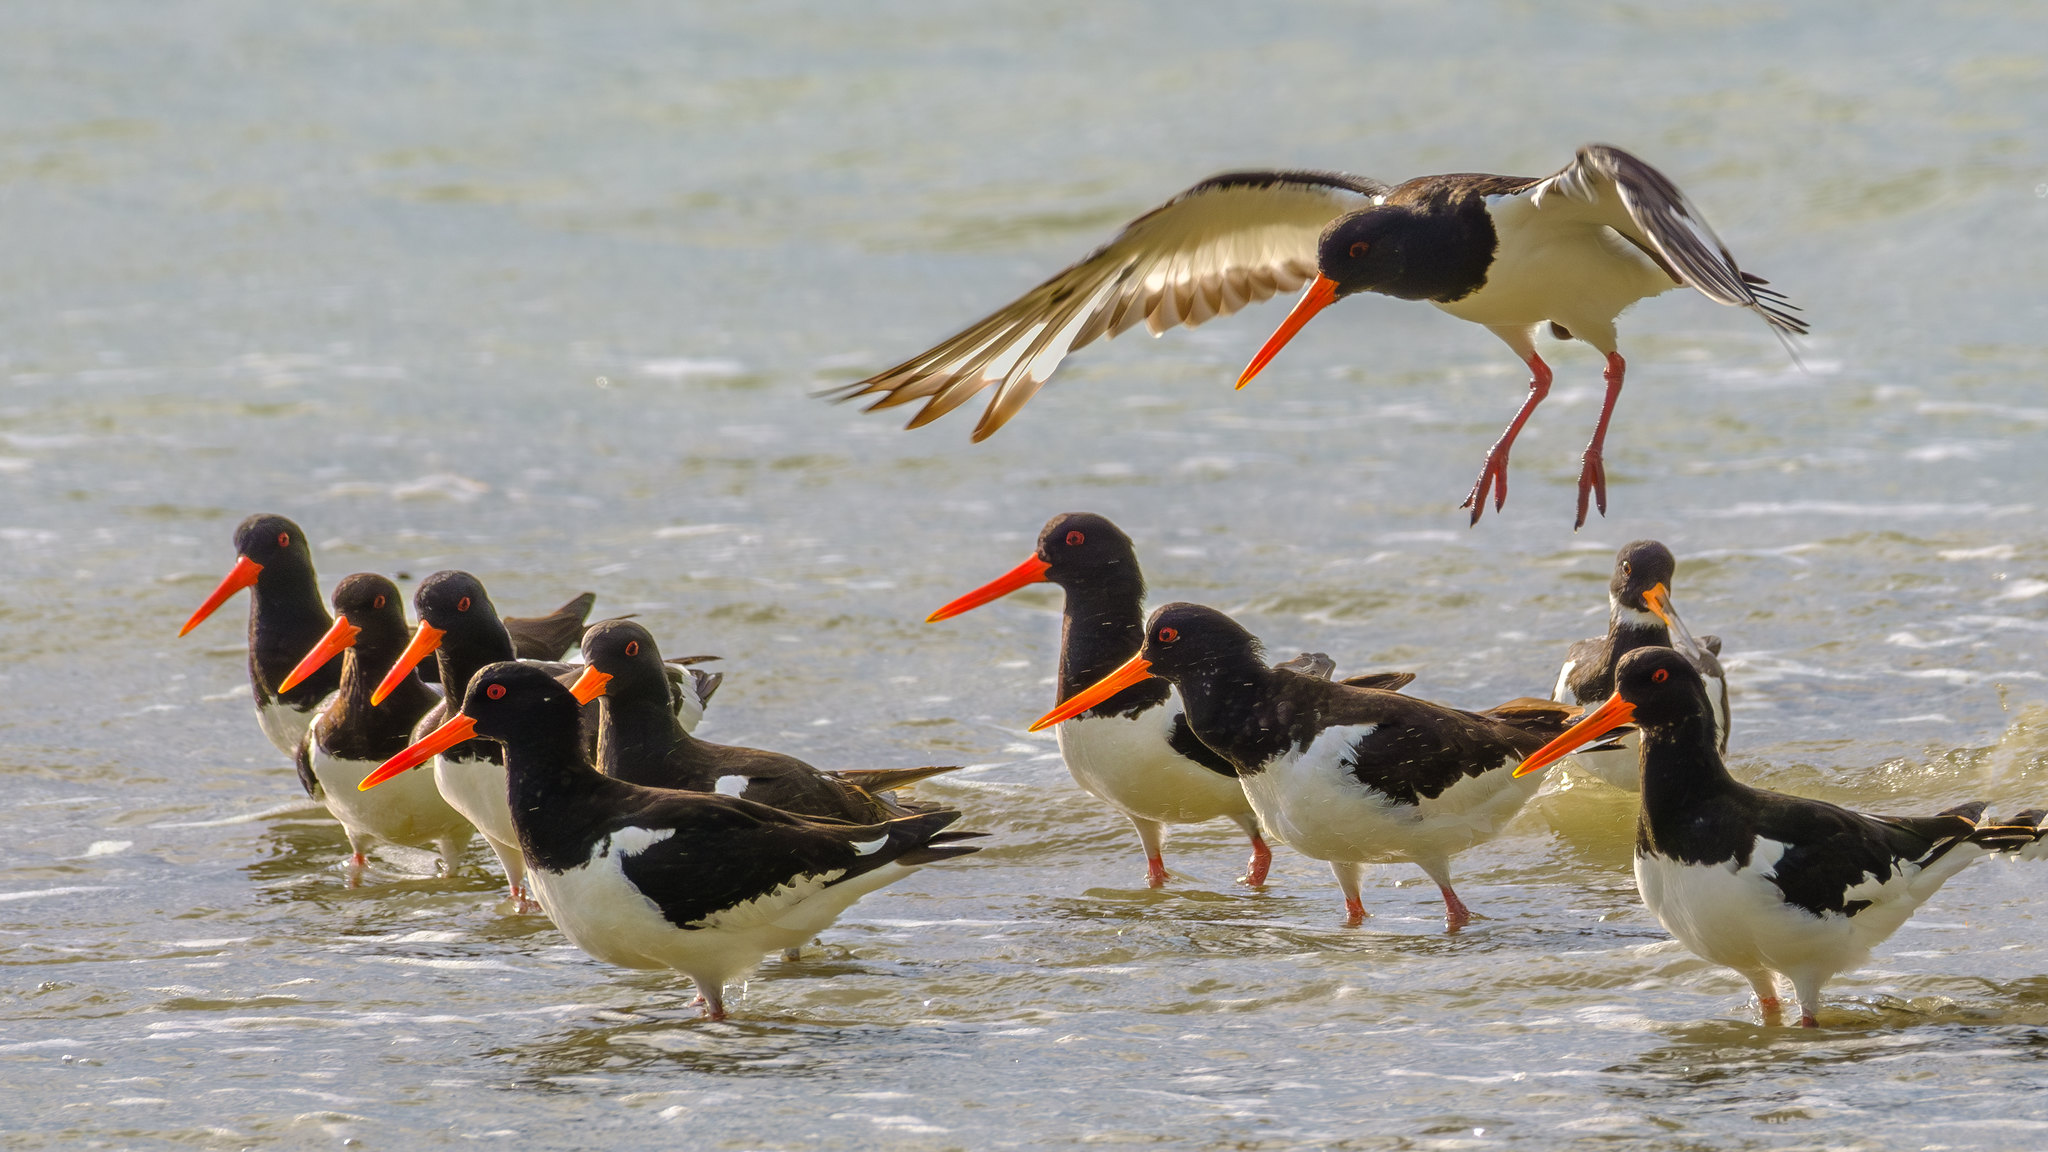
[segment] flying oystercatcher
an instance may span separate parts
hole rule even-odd
[[[1963,867],[1992,852],[2038,854],[2043,811],[2031,809],[2003,822],[1983,820],[1984,803],[1964,804],[1927,817],[1881,817],[1742,784],[1725,770],[1707,686],[1686,655],[1665,647],[1643,647],[1624,655],[1615,668],[1615,695],[1522,763],[1517,775],[1532,773],[1621,724],[1634,723],[1641,735],[1641,794],[1634,871],[1644,904],[1683,945],[1708,961],[1734,969],[1752,983],[1766,1024],[1780,1022],[1776,973],[1790,978],[1801,1006],[1801,1025],[1816,1027],[1822,988],[1837,973],[1854,968]]]
[[[1358,887],[1362,862],[1413,861],[1437,883],[1446,906],[1446,926],[1455,932],[1472,914],[1451,886],[1450,859],[1455,854],[1492,838],[1534,792],[1533,782],[1514,778],[1514,766],[1557,733],[1578,710],[1547,701],[1517,700],[1484,713],[1468,712],[1382,690],[1337,683],[1266,665],[1258,639],[1219,610],[1177,602],[1152,613],[1138,654],[1034,723],[1033,730],[1067,720],[1154,676],[1178,687],[1193,733],[1232,765],[1265,830],[1311,857],[1328,861],[1343,891],[1350,924],[1366,917]]]
[[[1704,679],[1713,708],[1720,753],[1726,753],[1728,730],[1727,685],[1718,657],[1723,645],[1717,636],[1693,637],[1680,618],[1669,596],[1677,562],[1667,547],[1655,540],[1638,540],[1618,551],[1609,590],[1609,622],[1607,635],[1572,643],[1553,690],[1552,700],[1590,706],[1600,704],[1613,694],[1615,664],[1625,653],[1647,646],[1673,648],[1684,653]],[[1575,764],[1611,785],[1629,791],[1638,790],[1638,741],[1633,730],[1611,741],[1599,751],[1583,750],[1574,755]]]
[[[1505,502],[1509,452],[1524,423],[1549,390],[1553,373],[1538,354],[1533,338],[1546,323],[1558,339],[1580,338],[1606,355],[1606,398],[1582,460],[1576,524],[1584,524],[1590,495],[1605,515],[1604,437],[1625,373],[1614,324],[1619,313],[1643,298],[1688,285],[1714,301],[1755,311],[1782,339],[1807,330],[1784,297],[1744,271],[1674,182],[1632,154],[1608,145],[1587,145],[1563,170],[1544,178],[1467,174],[1426,176],[1397,185],[1337,173],[1257,170],[1227,173],[1202,181],[1133,221],[1105,246],[932,349],[837,392],[842,399],[876,395],[871,409],[924,401],[909,427],[930,423],[992,385],[996,389],[973,432],[976,442],[995,432],[1034,395],[1070,351],[1143,323],[1154,336],[1176,325],[1194,326],[1307,283],[1306,294],[1237,381],[1241,389],[1311,317],[1341,297],[1365,291],[1431,303],[1451,315],[1486,326],[1530,367],[1528,397],[1491,451],[1465,502],[1476,525],[1490,494],[1497,509]]]
[[[1163,854],[1164,825],[1199,823],[1227,816],[1250,837],[1253,853],[1242,883],[1264,885],[1272,855],[1260,832],[1259,822],[1231,764],[1195,736],[1168,681],[1149,676],[1136,681],[1059,727],[1056,734],[1061,754],[1077,784],[1123,814],[1135,827],[1147,856],[1147,884],[1157,888],[1168,880]],[[927,618],[931,623],[964,613],[1036,582],[1054,582],[1065,594],[1057,699],[1069,699],[1128,661],[1143,645],[1145,584],[1131,539],[1107,518],[1089,512],[1055,515],[1042,529],[1032,555],[1011,571],[939,608]],[[1395,672],[1360,679],[1390,690],[1407,684],[1413,675]],[[1329,664],[1315,664],[1327,678]],[[1296,659],[1312,662],[1313,653]]]
[[[445,873],[459,866],[472,832],[471,824],[445,801],[430,779],[413,779],[374,793],[358,791],[359,782],[411,742],[413,724],[439,705],[439,696],[409,672],[376,706],[370,702],[375,677],[404,647],[408,639],[400,591],[388,578],[372,573],[356,573],[341,580],[334,593],[335,623],[278,687],[282,694],[330,666],[341,655],[339,687],[329,703],[318,711],[294,757],[302,785],[344,826],[351,848],[350,880],[355,883],[366,865],[365,850],[372,840],[437,850]]]
[[[960,813],[937,810],[869,824],[819,823],[738,797],[643,787],[595,771],[584,756],[576,695],[539,667],[511,662],[489,665],[472,676],[459,713],[362,784],[367,789],[444,749],[478,736],[502,744],[513,818],[532,887],[556,925],[576,945],[603,962],[639,969],[676,969],[694,980],[711,1019],[725,1018],[723,986],[772,951],[796,947],[828,927],[860,897],[907,876],[922,864],[972,853],[977,847],[956,842],[979,834],[943,831]]]

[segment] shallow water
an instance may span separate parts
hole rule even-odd
[[[1134,836],[1073,788],[1048,741],[1021,731],[1050,701],[1058,600],[1042,588],[938,626],[928,610],[1013,565],[1051,513],[1100,510],[1137,537],[1157,599],[1201,599],[1237,613],[1277,651],[1329,650],[1344,667],[1416,670],[1415,693],[1470,706],[1547,690],[1565,643],[1599,628],[1612,549],[1654,535],[1682,557],[1675,600],[1693,628],[1726,638],[1737,772],[1775,787],[1903,813],[1981,797],[2003,811],[2048,800],[2048,556],[2040,492],[2047,481],[2048,11],[2020,2],[1886,13],[1854,6],[1481,5],[1475,8],[1040,4],[418,7],[207,3],[16,8],[0,18],[0,494],[0,646],[0,966],[1,1123],[15,1147],[676,1146],[696,1148],[1287,1147],[2034,1148],[2047,1141],[2048,955],[2033,914],[2044,873],[1995,863],[1966,871],[1831,997],[1822,1034],[1759,1028],[1743,982],[1678,950],[1633,898],[1627,800],[1594,786],[1558,789],[1458,865],[1463,896],[1485,919],[1446,939],[1434,888],[1406,866],[1370,873],[1367,926],[1348,931],[1326,870],[1283,849],[1267,893],[1236,888],[1243,846],[1220,824],[1175,837],[1171,888],[1146,892]],[[846,766],[970,762],[920,794],[962,806],[990,847],[864,901],[799,964],[765,963],[726,1025],[698,1023],[682,980],[601,967],[537,919],[506,915],[482,856],[447,881],[400,852],[355,891],[334,867],[344,842],[250,722],[236,604],[182,642],[175,629],[229,563],[233,523],[260,508],[301,520],[329,583],[350,571],[477,570],[513,612],[596,589],[602,612],[637,611],[671,649],[721,653],[728,676],[702,732]],[[1558,386],[1518,448],[1508,509],[1469,531],[1454,506],[1522,393],[1519,366],[1486,334],[1428,310],[1376,298],[1333,310],[1242,394],[1227,385],[1279,312],[1088,349],[1001,435],[972,446],[966,412],[919,432],[809,398],[952,332],[1202,174],[1242,164],[1542,173],[1594,138],[1632,146],[1682,182],[1742,258],[1805,305],[1816,329],[1799,372],[1759,323],[1690,295],[1648,301],[1623,322],[1632,372],[1610,442],[1612,516],[1569,532],[1576,455],[1598,407],[1597,358],[1560,347]]]

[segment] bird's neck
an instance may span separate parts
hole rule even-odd
[[[413,725],[434,706],[438,697],[410,671],[388,697],[373,707],[370,698],[376,685],[402,649],[402,644],[363,644],[359,642],[342,653],[338,694],[317,722],[320,745],[337,758],[364,761],[387,759],[401,751],[411,742]]]
[[[1404,299],[1449,303],[1470,295],[1483,287],[1500,240],[1482,196],[1447,194],[1381,211],[1400,211],[1397,242],[1404,257],[1395,276],[1372,286],[1371,291]]]
[[[250,589],[248,628],[250,673],[263,696],[278,697],[275,688],[329,629],[334,622],[319,592],[317,580],[311,569],[277,562],[264,569]],[[339,672],[324,670],[286,695],[294,702],[309,706],[335,688]]]
[[[491,627],[480,626],[457,633],[451,631],[435,651],[438,676],[446,699],[458,706],[465,696],[470,679],[482,668],[489,664],[516,659],[516,654],[511,639],[501,622],[490,621]]]
[[[1059,700],[1066,700],[1113,672],[1138,653],[1144,642],[1143,582],[1134,569],[1129,573],[1115,572],[1066,589],[1059,674]],[[1091,710],[1091,715],[1118,714],[1163,701],[1170,691],[1164,682],[1156,679],[1131,687]]]
[[[1654,851],[1664,855],[1685,855],[1683,842],[1696,818],[1713,805],[1744,788],[1728,772],[1722,760],[1710,714],[1702,708],[1700,716],[1689,716],[1675,723],[1641,727],[1641,795],[1637,842],[1638,853]]]
[[[504,754],[512,819],[528,862],[558,873],[586,864],[590,846],[604,833],[607,816],[603,800],[608,792],[629,786],[601,775],[584,760],[573,715],[559,725],[506,744]]]
[[[620,693],[608,692],[599,698],[602,714],[595,764],[597,770],[608,776],[629,778],[633,766],[666,761],[673,751],[696,743],[664,699],[655,698],[653,693],[636,692]]]
[[[1273,671],[1256,660],[1208,666],[1183,675],[1178,684],[1190,730],[1205,744],[1232,764],[1241,776],[1254,774],[1285,752],[1295,740],[1292,722],[1298,709],[1287,706],[1275,691],[1290,674]]]

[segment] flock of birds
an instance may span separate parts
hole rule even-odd
[[[1984,855],[2048,856],[2041,809],[1989,820],[1978,803],[1923,817],[1878,817],[1742,784],[1723,765],[1730,716],[1717,639],[1692,635],[1670,602],[1676,561],[1661,543],[1638,540],[1616,556],[1607,635],[1573,644],[1550,699],[1523,698],[1474,712],[1405,696],[1407,672],[1338,677],[1319,652],[1269,664],[1257,638],[1217,609],[1181,602],[1144,614],[1145,584],[1130,537],[1101,515],[1067,513],[1048,522],[1026,561],[930,615],[943,621],[1039,581],[1065,592],[1057,707],[1044,717],[1077,784],[1131,820],[1146,853],[1148,884],[1165,885],[1164,827],[1228,817],[1251,839],[1246,885],[1265,885],[1275,839],[1332,866],[1351,925],[1366,918],[1359,882],[1363,863],[1413,862],[1438,883],[1453,933],[1473,915],[1452,887],[1452,857],[1497,835],[1560,759],[1640,797],[1634,869],[1644,904],[1688,949],[1749,979],[1766,1023],[1780,1022],[1779,975],[1791,980],[1804,1025],[1815,1026],[1823,984],[1861,961],[1958,870]],[[772,952],[794,953],[860,898],[927,865],[977,851],[956,810],[895,793],[950,766],[829,772],[777,752],[707,743],[691,734],[720,680],[695,657],[664,659],[650,631],[628,618],[588,625],[589,594],[542,618],[501,617],[475,575],[444,570],[419,582],[409,632],[398,586],[377,573],[349,575],[323,603],[303,531],[282,516],[253,515],[236,530],[236,564],[183,628],[188,633],[239,591],[249,589],[249,672],[260,726],[348,833],[350,880],[359,882],[371,842],[433,848],[451,871],[481,831],[521,912],[545,912],[573,943],[607,963],[688,974],[713,1018],[724,1018],[724,986]],[[1595,144],[1547,179],[1458,174],[1386,184],[1328,173],[1239,172],[1208,179],[1134,221],[1102,248],[943,344],[848,389],[882,407],[923,400],[919,426],[993,386],[977,441],[1011,418],[1070,350],[1144,322],[1156,336],[1307,284],[1300,302],[1238,381],[1242,388],[1317,311],[1361,290],[1425,301],[1493,330],[1531,367],[1529,393],[1465,499],[1473,520],[1505,499],[1509,450],[1552,379],[1533,342],[1540,329],[1590,343],[1607,358],[1605,403],[1581,463],[1577,523],[1606,503],[1602,446],[1626,368],[1615,346],[1615,317],[1635,301],[1682,285],[1759,314],[1782,337],[1806,330],[1782,297],[1741,269],[1675,184],[1626,151]]]
[[[1644,903],[1689,949],[1750,979],[1768,1023],[1780,1017],[1775,972],[1792,980],[1804,1024],[1814,1025],[1824,982],[1861,961],[1960,868],[1985,854],[2048,855],[2040,809],[1988,821],[1977,803],[1921,818],[1876,817],[1740,784],[1723,765],[1729,711],[1716,637],[1694,637],[1671,604],[1676,560],[1660,542],[1635,541],[1616,556],[1607,634],[1572,645],[1551,699],[1522,698],[1475,712],[1404,696],[1410,672],[1339,677],[1321,652],[1270,665],[1257,638],[1219,610],[1181,602],[1144,614],[1145,585],[1131,538],[1102,515],[1055,516],[1024,563],[930,614],[942,621],[1041,581],[1065,592],[1057,706],[1032,728],[1052,727],[1075,782],[1131,821],[1144,847],[1149,885],[1166,884],[1165,826],[1231,818],[1252,841],[1245,885],[1265,885],[1273,838],[1332,866],[1351,926],[1366,919],[1359,876],[1363,863],[1413,862],[1439,884],[1451,933],[1473,915],[1452,887],[1451,858],[1496,836],[1540,787],[1539,769],[1570,756],[1581,771],[1642,795],[1634,866]],[[691,735],[721,678],[694,666],[710,657],[664,658],[648,629],[626,617],[583,626],[595,598],[586,593],[544,618],[502,618],[476,576],[450,569],[418,583],[410,632],[397,585],[374,572],[344,577],[324,607],[303,530],[283,516],[258,514],[237,528],[235,566],[183,627],[189,633],[238,591],[249,589],[249,672],[259,724],[348,834],[350,882],[359,882],[373,842],[434,849],[451,872],[479,831],[501,865],[517,912],[544,912],[579,948],[608,963],[688,974],[713,1018],[724,1018],[724,986],[773,951],[792,955],[860,898],[927,864],[977,851],[956,810],[894,794],[951,766],[829,772],[773,751],[708,743]]]

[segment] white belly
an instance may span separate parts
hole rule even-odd
[[[358,784],[379,766],[376,762],[338,759],[327,754],[314,740],[310,758],[313,772],[322,787],[322,798],[329,812],[355,836],[366,835],[385,842],[412,847],[437,848],[444,839],[467,840],[471,825],[443,800],[430,775],[411,771],[368,791],[358,791]]]
[[[1128,815],[1163,823],[1196,823],[1221,817],[1248,814],[1252,808],[1236,778],[1216,773],[1177,754],[1169,745],[1172,715],[1178,711],[1176,699],[1132,718],[1094,717],[1067,721],[1057,729],[1058,746],[1074,779],[1085,790]]]
[[[1514,759],[1476,777],[1464,777],[1434,798],[1407,805],[1362,783],[1341,765],[1344,750],[1364,732],[1358,727],[1326,729],[1305,751],[1280,758],[1242,782],[1262,825],[1280,840],[1313,858],[1342,862],[1438,862],[1493,837],[1541,785],[1537,774],[1516,781],[1511,775]]]
[[[1639,249],[1608,227],[1587,223],[1561,223],[1544,219],[1521,197],[1502,197],[1489,200],[1501,242],[1482,289],[1460,300],[1436,306],[1459,318],[1491,326],[1527,327],[1547,321],[1560,322],[1579,336],[1611,335],[1614,318],[1637,301],[1678,286]]]
[[[515,846],[520,842],[510,813],[507,772],[503,765],[483,758],[452,762],[436,756],[430,780],[447,804],[482,832],[496,845]],[[423,774],[410,772],[407,777]]]
[[[301,744],[316,717],[334,700],[334,694],[329,694],[311,710],[302,710],[281,702],[266,706],[259,704],[255,710],[259,725],[270,742],[288,757],[296,759]]]
[[[674,925],[624,876],[623,859],[673,833],[628,829],[616,836],[612,849],[565,873],[532,868],[527,877],[540,903],[567,938],[596,959],[623,967],[680,970],[703,987],[716,988],[747,971],[769,952],[802,946],[828,927],[861,896],[915,872],[915,868],[889,864],[843,884],[826,887],[835,872],[809,878],[708,918],[700,926],[685,930]]]

